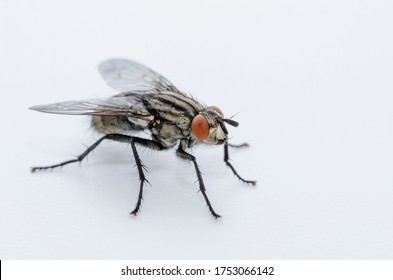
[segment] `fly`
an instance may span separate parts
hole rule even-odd
[[[136,215],[140,209],[145,183],[149,183],[144,174],[145,165],[141,161],[136,148],[136,144],[155,150],[165,150],[177,146],[176,155],[193,163],[199,184],[199,188],[212,215],[216,218],[221,217],[214,210],[208,198],[202,176],[195,157],[186,150],[199,143],[214,145],[224,144],[224,160],[226,164],[241,181],[248,184],[255,185],[256,181],[243,179],[229,161],[228,146],[237,147],[244,147],[248,144],[236,145],[228,144],[228,133],[225,124],[237,127],[238,123],[234,120],[225,118],[223,112],[216,106],[205,106],[179,90],[168,80],[156,72],[141,64],[134,61],[123,59],[111,59],[99,64],[99,71],[108,85],[121,93],[107,99],[92,99],[62,102],[48,105],[32,106],[31,110],[47,113],[73,115],[92,115],[92,125],[96,130],[104,135],[75,159],[48,166],[32,167],[32,172],[60,167],[75,162],[80,162],[104,140],[112,140],[130,144],[139,174],[140,184],[138,199],[135,208],[130,214]],[[134,134],[142,131],[149,132],[150,138],[141,138]]]

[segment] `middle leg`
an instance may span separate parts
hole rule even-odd
[[[137,151],[135,143],[137,143],[151,149],[161,150],[165,148],[158,142],[152,140],[124,135],[118,134],[108,134],[107,137],[112,140],[122,142],[130,143],[132,148],[133,153],[136,164],[138,170],[140,182],[140,188],[137,203],[134,210],[129,213],[136,216],[140,209],[143,198],[143,189],[145,182],[149,183],[144,174],[143,169],[146,168],[141,160]]]

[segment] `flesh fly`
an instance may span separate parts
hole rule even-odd
[[[60,167],[75,162],[80,162],[104,140],[112,140],[130,144],[139,174],[140,184],[139,194],[135,208],[130,214],[136,215],[140,209],[145,183],[149,183],[144,174],[144,166],[137,152],[136,144],[155,150],[165,150],[177,146],[176,155],[181,158],[192,162],[195,168],[200,190],[212,215],[216,218],[221,217],[214,210],[207,196],[205,187],[200,170],[195,157],[186,150],[199,143],[214,145],[224,145],[224,160],[226,164],[241,181],[248,184],[255,185],[256,181],[246,180],[241,177],[229,161],[228,146],[237,147],[246,147],[247,143],[240,145],[232,145],[228,143],[228,132],[225,124],[237,127],[238,123],[234,120],[225,118],[223,112],[216,106],[205,106],[179,90],[168,80],[156,72],[137,62],[123,59],[113,59],[105,61],[99,65],[99,71],[108,85],[121,93],[106,99],[93,99],[62,102],[48,105],[34,106],[29,109],[47,113],[73,115],[91,115],[93,128],[104,135],[75,159],[62,162],[54,165],[30,168],[32,172]],[[143,138],[134,135],[142,131],[148,132],[151,137]]]

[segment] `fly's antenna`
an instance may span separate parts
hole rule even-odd
[[[239,114],[237,113],[233,115],[229,118],[225,119],[222,120],[232,126],[237,127],[239,126],[239,123],[233,120],[232,119],[237,115]]]
[[[239,123],[231,119],[223,119],[223,121],[232,126],[237,127],[239,126]]]

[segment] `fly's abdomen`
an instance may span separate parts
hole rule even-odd
[[[128,116],[93,116],[92,122],[95,129],[105,134],[113,133],[128,134],[133,131],[139,131],[144,129],[148,127],[149,122],[153,119],[153,116],[143,118],[135,116],[135,117],[131,116],[127,117]]]

